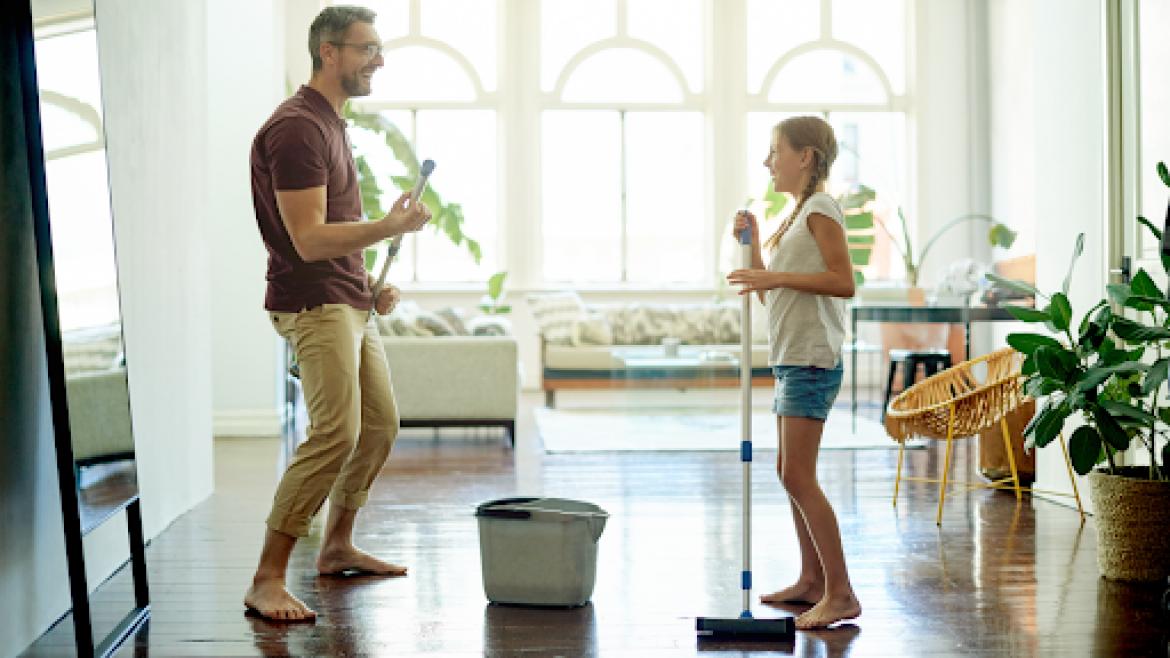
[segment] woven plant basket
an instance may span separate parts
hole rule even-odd
[[[1170,573],[1170,482],[1148,480],[1148,467],[1120,467],[1118,476],[1095,470],[1090,475],[1091,494],[1094,506],[1098,540],[1098,562],[1101,573],[1106,579],[1128,581],[1152,581],[1165,582]]]

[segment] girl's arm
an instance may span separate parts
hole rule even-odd
[[[787,288],[808,293],[838,297],[851,298],[855,293],[855,286],[845,230],[841,224],[820,213],[813,213],[808,216],[808,225],[826,265],[825,272],[812,273],[773,272],[761,269],[739,270],[730,274],[728,278],[729,282],[743,286],[739,294],[778,288]]]

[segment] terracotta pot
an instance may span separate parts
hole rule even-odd
[[[1148,466],[1120,467],[1116,476],[1095,469],[1089,476],[1098,540],[1098,563],[1101,575],[1110,580],[1165,582],[1170,573],[1170,482],[1148,480]]]

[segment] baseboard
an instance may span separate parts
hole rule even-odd
[[[280,435],[280,421],[276,410],[272,409],[241,410],[219,411],[215,412],[213,420],[213,436],[218,437],[275,437]]]

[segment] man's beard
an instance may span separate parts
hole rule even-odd
[[[351,75],[342,77],[341,82],[342,87],[348,96],[353,97],[360,97],[369,95],[372,92],[370,86],[363,81],[360,70]]]

